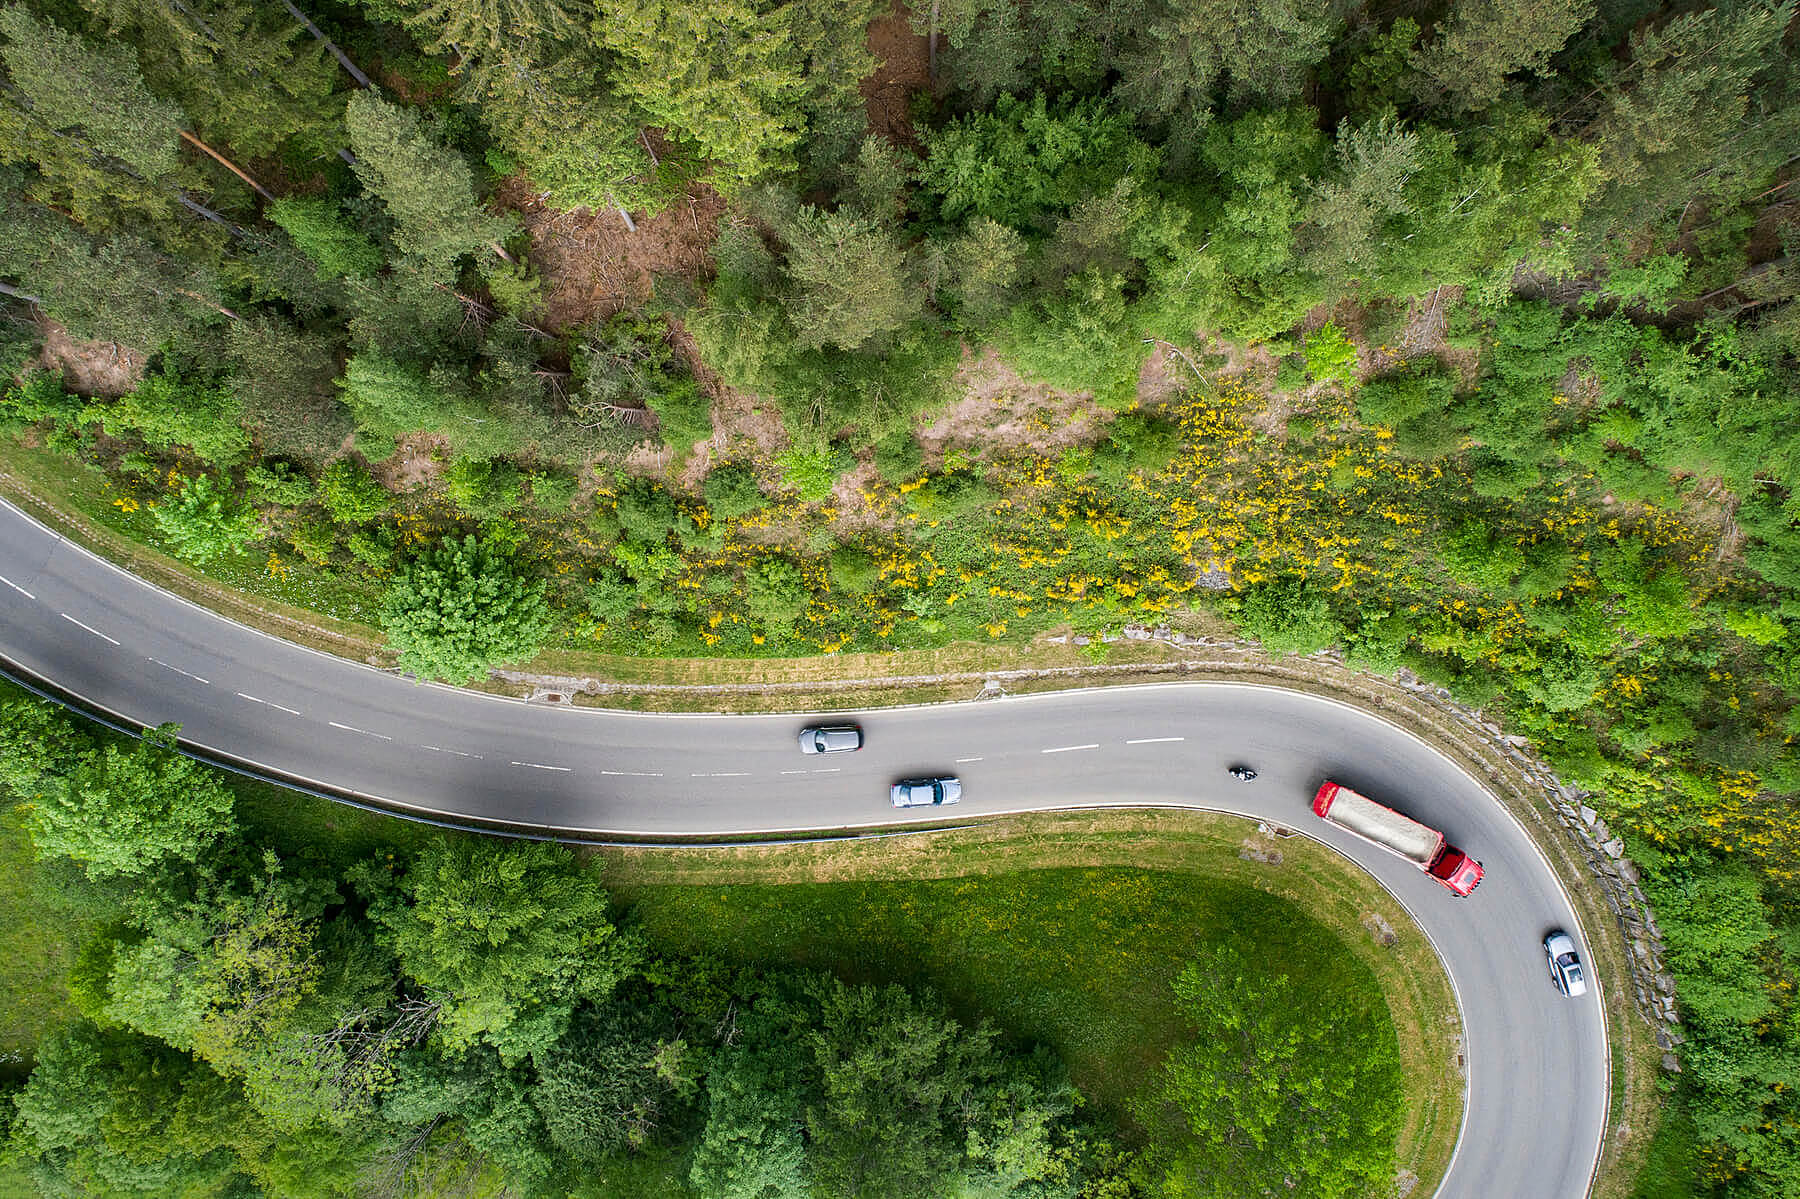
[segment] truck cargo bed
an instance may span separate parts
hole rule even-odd
[[[1330,800],[1324,818],[1400,854],[1424,868],[1430,865],[1443,843],[1442,834],[1362,795],[1339,785]]]

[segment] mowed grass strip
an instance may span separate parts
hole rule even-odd
[[[1462,1078],[1457,1059],[1460,1024],[1446,977],[1424,937],[1383,890],[1336,854],[1304,838],[1270,838],[1246,820],[1209,814],[1152,811],[1022,817],[960,831],[879,842],[697,851],[605,851],[599,854],[608,885],[657,941],[674,949],[714,952],[732,961],[791,964],[826,969],[855,980],[895,979],[935,987],[967,1019],[986,1017],[1014,1038],[1047,1043],[1065,1057],[1082,1089],[1121,1123],[1170,1048],[1191,1033],[1175,1010],[1170,984],[1196,947],[1227,943],[1291,979],[1304,997],[1297,1009],[1324,1013],[1345,992],[1377,995],[1394,1021],[1403,1072],[1405,1110],[1397,1146],[1398,1163],[1418,1176],[1419,1193],[1431,1193],[1448,1165],[1461,1120]]]

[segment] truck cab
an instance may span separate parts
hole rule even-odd
[[[1428,872],[1447,888],[1459,897],[1468,897],[1481,881],[1484,875],[1483,865],[1458,849],[1447,846]]]

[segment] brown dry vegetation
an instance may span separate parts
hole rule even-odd
[[[1017,453],[1027,449],[1045,456],[1098,439],[1113,416],[1085,392],[1070,392],[1025,380],[990,347],[977,353],[966,350],[954,381],[963,398],[916,432],[929,469],[939,468],[947,451],[957,450],[979,458]]]
[[[709,268],[708,252],[726,201],[706,187],[697,187],[692,195],[654,216],[638,218],[636,233],[627,229],[618,211],[552,208],[519,177],[503,182],[496,197],[503,207],[516,213],[531,239],[530,259],[544,283],[543,299],[537,315],[541,324],[552,332],[562,332],[639,305],[651,297],[654,277],[667,274],[698,281]]]
[[[39,360],[45,368],[62,371],[66,388],[79,395],[109,398],[118,397],[134,390],[142,380],[146,361],[144,355],[111,341],[83,341],[72,338],[63,326],[46,318],[40,321],[43,339]]]
[[[881,62],[875,73],[862,82],[861,91],[866,103],[869,132],[886,138],[896,144],[918,147],[918,141],[908,112],[913,94],[931,87],[928,38],[912,32],[910,7],[896,0],[892,12],[870,23],[866,46]]]

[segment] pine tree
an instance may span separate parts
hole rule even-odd
[[[918,315],[924,298],[909,273],[901,244],[891,229],[843,210],[829,214],[805,205],[781,230],[789,246],[786,267],[796,295],[786,308],[799,342],[807,347],[832,346],[852,351],[898,331]]]
[[[178,107],[149,93],[132,53],[122,45],[95,47],[51,23],[40,21],[20,4],[0,9],[0,56],[13,80],[30,101],[33,113],[49,127],[59,131],[78,131],[97,152],[118,160],[146,179],[160,180],[174,174],[179,164],[178,136],[186,120]]]
[[[1415,73],[1412,89],[1421,100],[1459,113],[1486,109],[1503,95],[1508,76],[1525,70],[1546,74],[1549,60],[1594,15],[1597,0],[1460,0],[1433,40],[1413,53],[1409,64]]]
[[[354,168],[363,185],[382,200],[396,221],[395,244],[436,278],[449,278],[458,257],[494,247],[512,231],[512,221],[488,214],[475,199],[473,174],[461,156],[437,143],[417,115],[365,91],[352,95],[345,113],[357,162]]]
[[[723,0],[702,6],[680,0],[604,0],[597,26],[605,47],[617,56],[618,65],[610,80],[617,92],[641,108],[650,122],[689,142],[713,167],[713,182],[723,190],[733,190],[789,165],[803,124],[800,108],[805,92],[789,28],[781,11],[766,15],[746,0]]]

